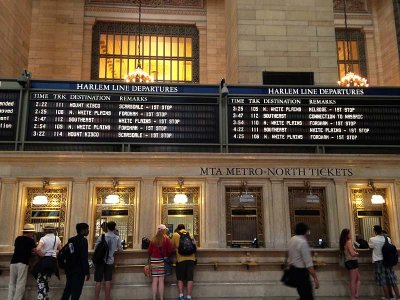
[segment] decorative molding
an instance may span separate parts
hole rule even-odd
[[[347,12],[368,12],[366,0],[347,0],[346,2],[347,8],[346,6]],[[333,0],[334,7],[334,11],[337,12],[343,12],[344,10],[344,0]]]
[[[207,11],[196,9],[197,10],[190,9],[192,10],[174,9],[170,8],[170,9],[142,9],[142,14],[146,14],[169,15],[198,15],[205,16]],[[85,11],[88,12],[114,13],[127,14],[131,14],[138,15],[138,7],[127,7],[113,6],[115,7],[107,6],[85,6]]]
[[[154,6],[163,7],[192,7],[203,8],[204,4],[203,0],[140,0],[143,7],[144,6],[149,6],[156,7]],[[106,5],[111,6],[116,5],[120,5],[139,6],[139,0],[86,0],[86,5],[92,5],[90,4],[101,5]]]

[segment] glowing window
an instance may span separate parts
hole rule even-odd
[[[99,22],[95,26],[93,32],[92,69],[91,79],[96,80],[122,80],[126,74],[133,71],[140,64],[143,70],[150,74],[152,74],[157,82],[199,82],[199,42],[198,31],[195,26],[173,25],[141,25],[140,44],[139,40],[138,24],[112,23]]]

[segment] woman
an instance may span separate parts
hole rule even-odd
[[[350,285],[349,283],[351,299],[352,300],[358,299],[359,295],[360,283],[361,285],[360,279],[360,275],[358,267],[358,262],[357,257],[359,253],[355,251],[351,237],[349,229],[346,228],[342,230],[339,243],[340,250],[344,256],[345,264],[346,269],[349,270],[350,278]]]
[[[49,298],[48,294],[49,290],[48,280],[54,272],[59,279],[59,276],[56,258],[58,252],[61,248],[61,242],[58,236],[56,236],[56,227],[52,225],[46,225],[43,229],[45,234],[40,240],[36,249],[38,255],[41,256],[37,271],[37,277],[36,277],[38,288],[38,299],[42,300],[48,300]]]
[[[156,234],[150,243],[148,251],[150,258],[150,263],[152,278],[152,290],[153,300],[156,300],[157,291],[161,300],[165,299],[164,298],[164,279],[166,274],[164,264],[164,259],[170,256],[174,252],[174,248],[172,243],[167,235],[167,227],[162,224],[158,226]]]

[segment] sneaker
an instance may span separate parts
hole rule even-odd
[[[184,296],[178,296],[178,300],[185,300]]]

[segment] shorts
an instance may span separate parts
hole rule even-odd
[[[195,261],[191,260],[183,260],[185,261],[177,262],[176,265],[176,276],[178,281],[193,281],[193,280]]]
[[[359,267],[358,262],[358,260],[354,259],[356,260],[351,260],[345,261],[345,266],[347,270],[357,269]]]
[[[397,277],[392,267],[385,267],[383,264],[383,260],[379,260],[381,261],[374,261],[375,281],[378,286],[382,287],[383,286],[393,286],[393,287],[397,285]]]
[[[95,265],[94,280],[96,282],[108,281],[112,281],[112,276],[114,264],[101,264],[99,265]]]

